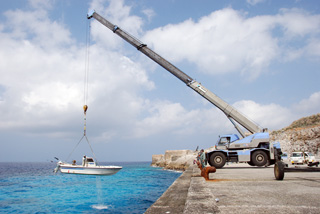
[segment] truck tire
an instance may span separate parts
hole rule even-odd
[[[222,168],[225,164],[226,162],[226,158],[225,154],[224,154],[221,152],[217,152],[213,153],[210,157],[210,165],[213,166],[218,169],[218,168]]]
[[[246,162],[251,166],[255,166],[251,161],[250,162]]]
[[[264,166],[266,165],[268,161],[268,157],[266,153],[264,151],[258,150],[259,151],[254,151],[251,158],[252,163],[256,166]]]
[[[277,161],[275,164],[274,169],[274,173],[276,180],[283,180],[285,172],[284,174],[284,172],[285,164],[281,161]]]
[[[266,164],[263,166],[267,167],[271,165],[270,160],[268,159]]]

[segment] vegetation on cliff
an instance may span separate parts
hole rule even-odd
[[[313,127],[320,126],[320,113],[306,117],[301,118],[293,122],[287,127],[283,128],[279,130],[273,131],[272,130],[271,135],[276,135],[283,132],[291,130],[294,130],[292,131],[299,129],[311,128]]]
[[[286,130],[300,128],[308,128],[320,125],[320,113],[307,117],[304,117],[300,119],[295,121],[289,126],[284,129]]]

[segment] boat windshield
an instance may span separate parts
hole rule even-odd
[[[86,161],[89,162],[94,162],[93,158],[87,158]]]

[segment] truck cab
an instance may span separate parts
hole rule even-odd
[[[219,138],[215,146],[215,149],[217,150],[221,150],[228,149],[230,145],[230,144],[240,139],[238,136],[239,135],[233,134],[229,134],[225,135],[219,136]]]
[[[262,148],[269,149],[269,133],[265,132],[261,132],[263,133],[255,133],[246,137],[240,139],[237,134],[232,134],[220,136],[217,143],[216,142],[215,148],[218,150],[222,149],[221,150],[225,149],[234,150],[256,148]]]

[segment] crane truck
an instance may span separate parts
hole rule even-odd
[[[188,86],[223,112],[231,122],[239,133],[240,133],[241,137],[235,134],[224,135],[220,136],[215,146],[215,149],[206,153],[206,157],[210,165],[218,168],[222,168],[226,162],[245,162],[252,166],[265,166],[273,164],[278,160],[281,154],[280,144],[276,142],[270,142],[268,129],[262,128],[234,108],[208,89],[194,79],[192,78],[155,52],[146,45],[120,28],[104,18],[92,9],[87,15],[88,19],[94,18],[127,42],[171,73]],[[249,135],[244,132],[239,126],[240,125],[249,132]]]

